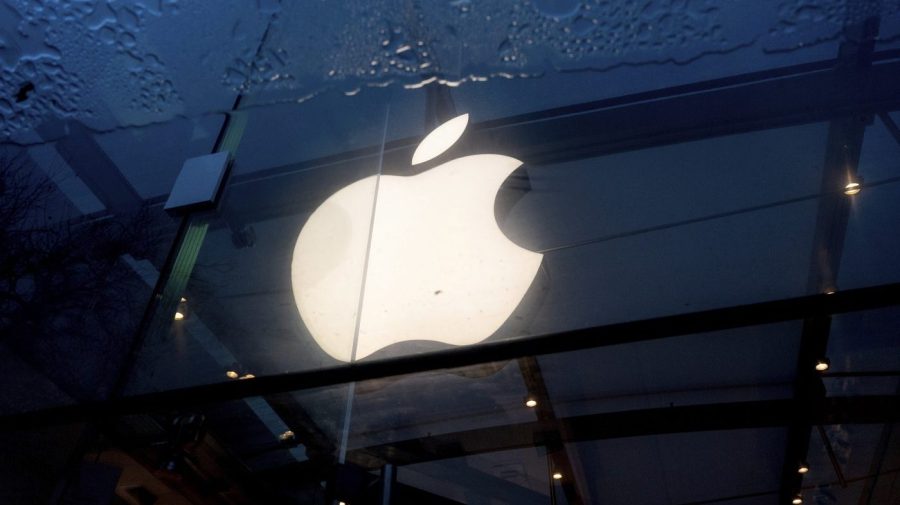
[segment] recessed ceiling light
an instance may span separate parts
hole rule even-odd
[[[815,365],[815,370],[820,371],[820,372],[828,370],[830,366],[830,361],[826,358],[821,358],[823,359],[818,359]]]
[[[791,503],[795,505],[798,505],[802,503],[802,497],[799,495],[798,495],[794,497]]]
[[[239,377],[240,380],[248,379],[252,379],[256,376],[250,373],[248,373],[244,375]]]
[[[555,480],[560,480],[564,477],[563,476],[561,472],[556,472],[552,474],[552,478]]]
[[[278,438],[279,438],[279,440],[283,442],[292,440],[296,437],[295,436],[294,432],[291,430],[286,430],[286,431],[280,434]]]
[[[226,370],[226,376],[231,379],[235,379],[239,377],[239,375],[236,371],[232,370],[228,370],[227,372]]]
[[[183,320],[185,316],[182,312],[176,312],[174,315],[174,320]]]
[[[844,194],[849,195],[853,195],[857,194],[861,191],[861,187],[860,183],[856,182],[851,182],[844,186]]]
[[[532,408],[536,407],[538,403],[535,399],[531,398],[527,398],[529,399],[526,399],[525,404],[527,407]]]
[[[180,300],[181,303],[187,302],[187,299],[183,297],[181,297]]]
[[[809,472],[809,466],[806,462],[801,462],[798,467],[798,473],[803,474],[805,474]]]

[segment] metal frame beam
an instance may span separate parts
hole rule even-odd
[[[829,295],[813,295],[586,328],[557,333],[492,342],[420,355],[414,355],[262,377],[249,380],[224,382],[112,399],[107,401],[76,404],[0,417],[0,429],[35,427],[114,417],[125,414],[184,408],[241,398],[274,394],[282,392],[341,385],[346,383],[514,359],[525,356],[565,352],[743,327],[900,305],[900,282],[877,286],[848,290]]]
[[[371,466],[380,462],[403,465],[555,443],[574,443],[616,438],[708,431],[784,427],[791,423],[794,413],[794,401],[789,399],[672,407],[594,414],[489,427],[394,442],[355,450],[348,453],[348,460]],[[900,421],[900,403],[895,396],[831,397],[817,404],[811,412],[811,419],[818,424],[857,423],[886,423]]]
[[[866,126],[872,122],[872,114],[861,111],[854,115],[834,119],[830,122],[825,149],[820,195],[813,240],[807,290],[812,293],[827,293],[836,291],[838,276],[850,212],[850,198],[838,191],[848,183],[855,181]],[[800,489],[804,477],[797,470],[801,461],[805,461],[814,422],[811,418],[816,403],[826,396],[821,374],[814,369],[816,360],[825,357],[831,324],[830,315],[820,315],[805,319],[801,336],[794,387],[794,413],[789,427],[779,495],[779,503],[788,503]],[[871,68],[872,55],[879,22],[878,16],[844,27],[844,40],[840,46],[835,66],[831,73],[836,79],[865,79]]]

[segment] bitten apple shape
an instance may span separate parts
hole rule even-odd
[[[507,320],[528,290],[540,266],[542,255],[515,245],[501,232],[494,214],[494,197],[503,182],[522,162],[499,154],[481,154],[457,158],[414,176],[370,176],[340,189],[319,206],[305,223],[296,242],[292,263],[292,288],[299,312],[312,337],[326,353],[338,360],[349,362],[361,359],[391,344],[413,340],[430,340],[455,345],[469,345],[486,339]],[[463,115],[442,124],[423,140],[413,157],[413,165],[432,159],[451,146],[464,131],[469,116]]]

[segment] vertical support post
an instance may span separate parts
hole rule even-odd
[[[392,492],[396,478],[396,467],[392,464],[385,464],[381,470],[381,505],[391,505],[392,501]]]
[[[830,123],[827,138],[819,204],[817,213],[807,288],[810,293],[827,293],[837,289],[838,271],[851,207],[849,198],[841,190],[847,183],[855,180],[866,127],[872,118],[852,116],[835,120]],[[789,426],[778,503],[788,503],[801,487],[803,476],[797,472],[799,462],[806,460],[813,424],[813,416],[826,396],[822,379],[814,367],[817,359],[824,357],[830,332],[831,316],[817,316],[805,320],[802,329],[794,387],[794,406]],[[850,77],[864,74],[866,68],[871,66],[871,56],[880,21],[876,15],[856,24],[848,24],[844,29],[844,40],[839,49],[838,60],[834,70],[837,74]]]

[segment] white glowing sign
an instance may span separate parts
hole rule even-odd
[[[469,345],[486,339],[506,321],[528,290],[542,260],[542,255],[517,246],[501,232],[494,215],[494,200],[500,185],[522,162],[496,153],[459,157],[415,176],[370,176],[338,190],[315,210],[299,233],[292,260],[292,283],[294,296],[303,321],[320,347],[335,359],[347,362],[361,359],[391,344],[413,340],[430,340],[455,345]],[[468,114],[450,120],[433,131],[418,146],[411,161],[414,165],[435,158],[456,142],[467,126]]]

